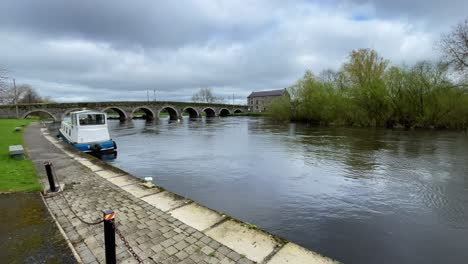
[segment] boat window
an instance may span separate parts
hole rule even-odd
[[[72,125],[76,125],[77,124],[76,115],[77,114],[72,114],[71,117],[71,121]]]
[[[104,114],[82,114],[80,115],[79,116],[79,120],[80,126],[91,125],[101,125],[105,124],[105,118]]]

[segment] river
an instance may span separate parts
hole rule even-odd
[[[311,127],[301,124],[276,124],[263,118],[241,117],[219,118],[195,120],[184,119],[181,123],[161,119],[152,123],[141,120],[122,122],[109,120],[110,134],[118,145],[118,157],[110,163],[140,177],[152,176],[156,184],[212,208],[226,213],[322,254],[347,263],[468,263],[468,135],[464,132],[442,131],[399,131],[372,129]]]

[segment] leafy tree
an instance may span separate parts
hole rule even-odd
[[[349,57],[349,61],[344,64],[344,70],[348,75],[350,80],[354,86],[363,88],[364,87],[368,87],[373,85],[377,82],[381,81],[384,75],[386,69],[389,63],[389,61],[379,56],[375,50],[369,49],[361,49],[357,50],[353,50]]]
[[[289,121],[291,118],[292,111],[291,106],[291,100],[289,94],[282,96],[276,98],[271,101],[268,107],[268,111],[270,116],[279,121]]]
[[[387,68],[388,62],[369,49],[353,52],[348,62],[343,66],[342,70],[337,72],[329,70],[322,72],[318,77],[309,71],[292,86],[288,89],[292,101],[277,99],[272,102],[270,114],[274,119],[301,121],[317,124],[331,125],[378,126],[394,127],[401,126],[408,128],[420,127],[431,128],[468,128],[468,91],[462,83],[454,83],[453,79],[449,78],[449,68],[446,62],[437,62],[421,61],[410,67],[404,66],[392,66]]]
[[[360,49],[352,51],[348,62],[344,64],[343,68],[351,83],[351,88],[350,92],[357,110],[356,114],[361,115],[360,122],[364,125],[376,125],[380,126],[384,124],[388,116],[389,110],[389,100],[386,88],[385,90],[384,78],[385,70],[390,62],[379,56],[376,51],[369,49]]]

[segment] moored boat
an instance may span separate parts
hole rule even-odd
[[[111,139],[108,131],[106,113],[87,110],[83,110],[70,113],[70,120],[66,120],[62,121],[59,131],[59,136],[79,150],[84,152],[93,153],[111,153],[116,151],[117,147],[115,142]]]

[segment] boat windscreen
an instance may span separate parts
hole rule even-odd
[[[80,114],[79,116],[79,120],[80,126],[93,125],[104,125],[105,123],[105,115],[103,114]]]

